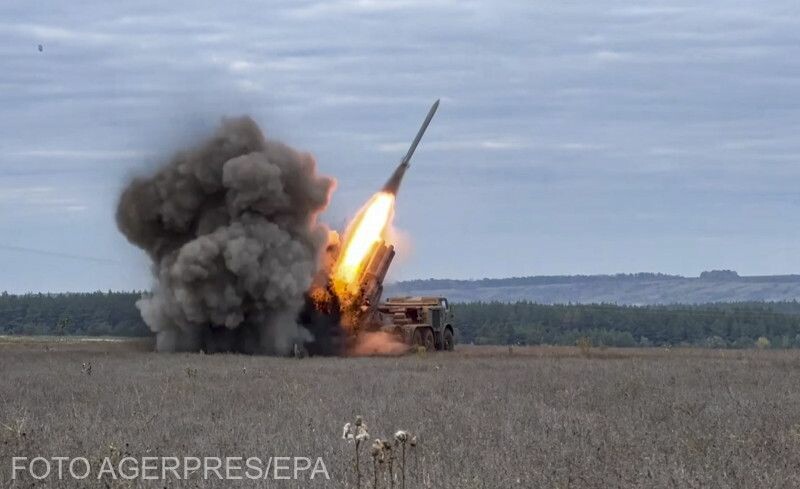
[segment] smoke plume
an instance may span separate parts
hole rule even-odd
[[[310,154],[298,152],[279,142],[266,140],[253,120],[243,117],[224,121],[216,134],[197,146],[177,154],[153,175],[134,179],[122,192],[117,211],[118,227],[132,243],[144,249],[152,260],[156,284],[152,292],[136,302],[144,320],[157,337],[157,349],[163,351],[232,351],[279,354],[289,353],[295,345],[312,341],[311,332],[297,321],[307,301],[306,294],[319,267],[328,238],[328,229],[317,221],[317,216],[326,206],[334,186],[333,179],[316,174],[316,163]]]

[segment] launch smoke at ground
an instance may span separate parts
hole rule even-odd
[[[156,284],[153,291],[137,303],[145,322],[157,336],[157,348],[162,351],[204,350],[283,354],[291,351],[293,344],[310,340],[310,333],[296,321],[327,241],[328,231],[316,218],[327,204],[335,181],[317,174],[315,161],[310,154],[298,152],[280,143],[266,140],[253,120],[244,117],[224,121],[217,133],[197,146],[177,154],[153,175],[134,179],[122,193],[117,211],[117,224],[129,241],[145,250],[152,260]]]

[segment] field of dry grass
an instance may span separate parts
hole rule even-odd
[[[155,482],[146,487],[357,487],[353,467],[353,447],[341,439],[342,424],[362,414],[374,439],[404,428],[419,435],[419,446],[409,460],[407,487],[483,488],[534,487],[558,488],[599,487],[800,487],[800,353],[793,351],[634,350],[555,348],[462,347],[457,352],[389,358],[327,358],[295,359],[218,355],[148,353],[142,343],[0,341],[0,487],[134,487],[144,482],[93,480],[57,484],[10,481],[10,456],[82,456],[95,459],[127,453],[133,456],[322,456],[332,479],[265,482],[201,480]],[[372,487],[372,465],[367,464],[362,487]],[[92,363],[91,375],[81,364]]]

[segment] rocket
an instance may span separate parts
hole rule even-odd
[[[430,109],[426,117],[407,152],[398,166],[384,185],[382,191],[396,195],[398,191],[404,175],[410,165],[410,161],[417,147],[435,113],[438,108],[440,101],[437,99]]]

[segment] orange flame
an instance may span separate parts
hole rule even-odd
[[[378,192],[369,200],[359,212],[346,232],[345,239],[339,259],[334,268],[334,281],[344,288],[356,282],[370,252],[375,243],[383,239],[394,213],[395,196],[387,192]]]

